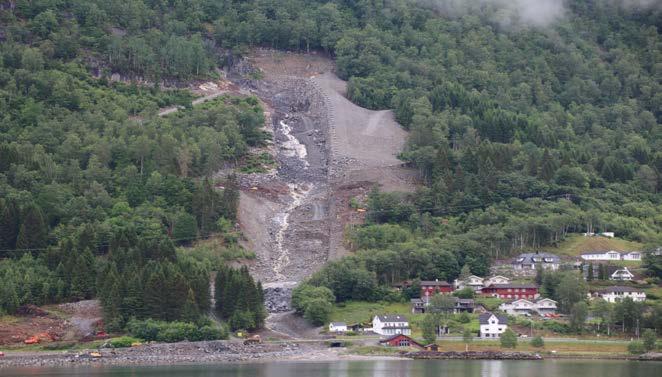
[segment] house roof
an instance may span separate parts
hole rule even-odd
[[[486,279],[475,275],[471,275],[469,276],[464,279],[465,281],[471,279],[485,280],[483,279]]]
[[[407,318],[401,315],[378,315],[374,317],[376,317],[382,322],[408,322]]]
[[[479,323],[482,324],[488,324],[489,319],[493,316],[495,316],[498,320],[500,324],[507,324],[508,320],[507,316],[501,315],[496,315],[490,312],[486,312],[479,315]]]
[[[512,264],[530,264],[543,262],[544,263],[559,263],[560,258],[556,255],[549,253],[523,253],[513,260]],[[540,260],[536,262],[533,258],[540,258]]]
[[[608,287],[598,291],[600,293],[610,293],[615,292],[613,293],[622,292],[643,292],[642,290],[631,287],[619,286],[615,286],[611,287]]]
[[[330,324],[333,326],[338,327],[342,326],[346,326],[348,325],[344,322],[331,322]]]
[[[581,254],[582,256],[587,255],[603,255],[609,253],[616,253],[621,254],[621,252],[614,250],[606,250],[602,251],[595,251],[583,253]]]
[[[535,301],[537,303],[544,301],[548,301],[552,302],[556,304],[558,302],[549,298],[541,298]]]
[[[537,289],[538,287],[537,285],[533,284],[492,284],[486,287],[487,288],[493,288],[502,289],[515,288],[520,289],[524,288],[531,289]]]
[[[397,334],[381,340],[379,340],[379,343],[386,343],[398,338],[404,338],[408,339],[411,345],[417,346],[423,349],[423,345],[420,344],[410,337],[406,335],[402,334]]]
[[[485,279],[488,280],[499,278],[509,280],[511,280],[507,277],[499,275],[494,275],[496,276],[492,276]]]
[[[612,275],[623,274],[634,276],[627,268],[622,268],[624,269],[619,269],[613,272]]]
[[[421,281],[420,284],[422,286],[452,286],[448,282],[435,280],[436,281]]]
[[[534,302],[526,299],[517,299],[513,300],[508,300],[504,303],[511,304],[518,302],[524,302],[528,303],[532,305],[534,304]]]

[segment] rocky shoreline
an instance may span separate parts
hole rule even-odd
[[[7,352],[4,357],[0,357],[0,368],[41,367],[57,367],[95,365],[113,365],[117,366],[138,365],[163,365],[186,364],[254,362],[284,360],[292,360],[309,357],[323,357],[327,349],[321,344],[300,344],[291,342],[245,345],[241,342],[233,341],[204,341],[200,342],[162,343],[141,345],[137,347],[112,349],[92,349],[86,350],[15,352]],[[334,355],[325,355],[329,357]]]
[[[415,359],[432,359],[455,360],[543,360],[543,357],[536,353],[516,352],[475,351],[461,352],[452,351],[446,352],[424,351],[417,352],[412,352],[403,354],[404,357]]]
[[[239,341],[204,341],[200,342],[160,343],[148,344],[137,347],[113,349],[98,349],[58,351],[25,351],[7,352],[0,360],[0,370],[4,368],[63,367],[78,366],[144,366],[167,365],[277,362],[355,360],[378,360],[382,359],[397,360],[519,360],[535,361],[545,359],[540,354],[525,352],[476,351],[460,352],[452,351],[444,352],[422,351],[383,355],[353,355],[350,350],[339,348],[328,348],[324,343],[312,342],[289,342],[246,345]],[[640,356],[600,357],[582,357],[582,355],[546,355],[547,359],[610,359],[648,361],[662,361],[662,353],[649,353]]]

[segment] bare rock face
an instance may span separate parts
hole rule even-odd
[[[265,303],[266,308],[269,313],[274,313],[287,312],[291,310],[291,305],[290,305],[292,294],[292,287],[268,287],[264,289]]]

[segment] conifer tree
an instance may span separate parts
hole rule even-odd
[[[181,320],[187,322],[196,322],[199,317],[199,313],[197,309],[197,304],[195,299],[195,295],[192,289],[189,288],[184,305],[181,316]]]
[[[557,163],[553,156],[550,154],[549,150],[545,149],[543,153],[540,172],[540,178],[546,181],[550,181],[554,176],[558,167]]]
[[[26,208],[16,242],[16,249],[39,249],[44,248],[47,244],[47,240],[48,230],[41,211],[34,203]]]
[[[228,177],[225,188],[223,192],[222,201],[223,209],[222,213],[224,217],[230,220],[235,221],[237,216],[237,210],[239,202],[239,187],[236,175],[233,174]]]
[[[0,213],[0,250],[11,250],[16,248],[16,242],[20,227],[20,209],[14,200],[8,200],[3,207]],[[4,252],[0,251],[0,256],[5,256],[10,254],[10,252]]]

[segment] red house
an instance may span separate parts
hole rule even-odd
[[[531,284],[494,284],[481,289],[481,293],[488,296],[501,298],[502,299],[534,299],[539,297],[538,286]]]
[[[421,281],[420,286],[421,284],[421,297],[433,297],[436,293],[447,294],[453,292],[453,286],[447,282],[443,281],[436,280],[434,281]]]
[[[415,347],[420,349],[424,349],[424,346],[414,340],[408,336],[401,334],[397,334],[385,339],[379,341],[379,343],[385,345],[393,347]]]

